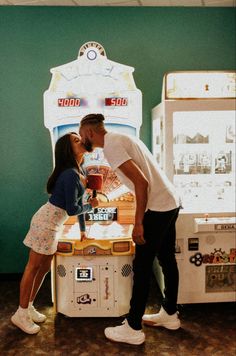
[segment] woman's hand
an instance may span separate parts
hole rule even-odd
[[[81,237],[80,241],[83,241],[87,239],[87,235],[85,231],[81,231],[80,236]]]
[[[99,204],[99,202],[97,198],[92,198],[92,197],[88,200],[88,204],[89,202],[93,208],[97,207]]]
[[[85,231],[81,231],[81,235],[80,233],[81,238],[80,241],[82,242],[83,241],[90,240],[94,240],[94,238],[91,238],[87,237],[87,235]]]

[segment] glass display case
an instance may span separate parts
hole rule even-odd
[[[215,212],[234,211],[235,205],[234,195],[235,185],[235,111],[195,111],[193,112],[175,112],[173,115],[173,145],[174,167],[173,181],[182,198],[184,208],[188,211],[202,211]]]
[[[153,109],[153,138],[152,143],[154,157],[173,182],[180,193],[185,211],[231,212],[235,210],[235,145],[236,141],[235,130],[235,72],[177,72],[167,74],[164,79],[162,101],[163,102]]]

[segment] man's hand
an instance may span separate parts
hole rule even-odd
[[[132,234],[132,238],[135,243],[139,245],[142,245],[146,243],[146,242],[143,236],[144,233],[143,226],[142,224],[135,224],[133,230]]]
[[[148,182],[146,178],[143,173],[134,161],[131,159],[122,164],[119,168],[123,173],[125,175],[129,178],[134,185],[135,189],[136,205],[135,218],[135,222],[133,230],[132,235],[133,240],[136,244],[141,245],[145,244],[143,224],[142,223],[147,204],[147,200]]]

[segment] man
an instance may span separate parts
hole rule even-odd
[[[145,335],[142,329],[142,323],[154,326],[162,326],[174,330],[180,328],[180,322],[177,312],[178,270],[175,255],[175,223],[178,216],[180,203],[173,186],[155,162],[154,158],[143,143],[135,137],[106,131],[104,124],[104,116],[100,114],[89,114],[82,119],[80,125],[80,135],[87,150],[91,152],[95,147],[101,147],[108,162],[119,178],[129,189],[135,193],[136,203],[135,219],[132,236],[136,246],[135,256],[133,264],[134,280],[129,314],[121,326],[105,328],[106,337],[114,341],[138,345],[145,341]],[[144,315],[148,294],[153,262],[156,255],[162,268],[165,284],[165,296],[159,313],[150,315]]]

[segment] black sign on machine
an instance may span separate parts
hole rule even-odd
[[[76,270],[75,279],[80,282],[83,282],[92,281],[93,276],[92,273],[92,267],[88,267],[84,268],[85,267],[80,267],[76,268]]]
[[[86,212],[85,219],[87,221],[116,221],[117,219],[117,208],[115,207],[97,207],[99,208],[94,208],[91,212],[87,213]]]

